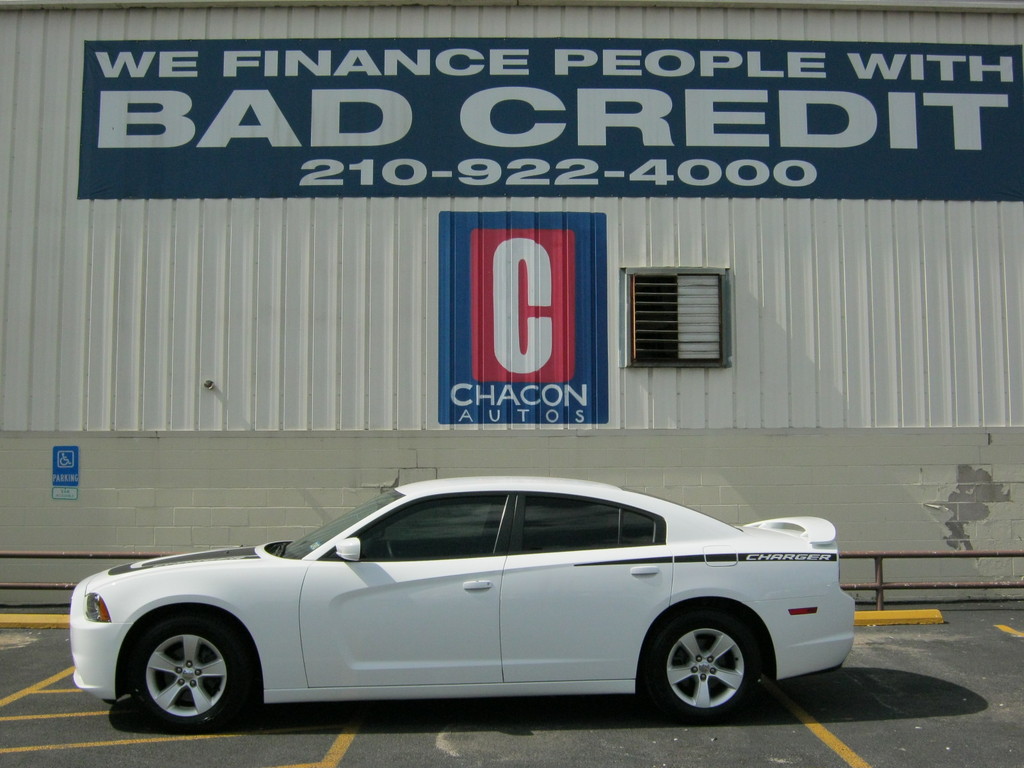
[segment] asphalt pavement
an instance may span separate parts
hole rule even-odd
[[[193,736],[168,733],[153,725],[129,700],[107,705],[74,688],[66,629],[0,628],[0,767],[63,768],[165,767],[176,762],[231,768],[361,768],[383,766],[529,766],[739,768],[790,766],[813,768],[1024,768],[1024,602],[938,605],[944,623],[857,627],[854,649],[843,670],[762,685],[749,708],[731,722],[717,726],[681,726],[667,720],[633,696],[561,697],[267,706],[258,708],[229,733]]]

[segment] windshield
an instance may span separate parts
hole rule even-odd
[[[346,529],[366,518],[402,496],[394,490],[390,490],[348,512],[317,530],[288,544],[280,554],[283,557],[291,559],[301,559]]]

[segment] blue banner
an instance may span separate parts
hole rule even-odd
[[[80,199],[393,196],[764,197],[891,199],[1024,200],[1024,97],[1020,46],[849,42],[643,39],[428,39],[355,39],[96,41],[85,42],[79,190]]]
[[[608,392],[606,282],[606,220],[603,213],[442,212],[439,222],[439,424],[581,424],[608,422]]]

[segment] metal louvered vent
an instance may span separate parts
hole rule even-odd
[[[725,304],[724,276],[722,272],[690,271],[670,273],[637,271],[630,274],[629,286],[632,311],[631,346],[631,365],[663,365],[717,367],[726,365],[724,308]]]

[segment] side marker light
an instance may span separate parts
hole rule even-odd
[[[818,607],[806,607],[804,608],[795,608],[789,609],[789,614],[793,616],[812,615],[818,612]]]

